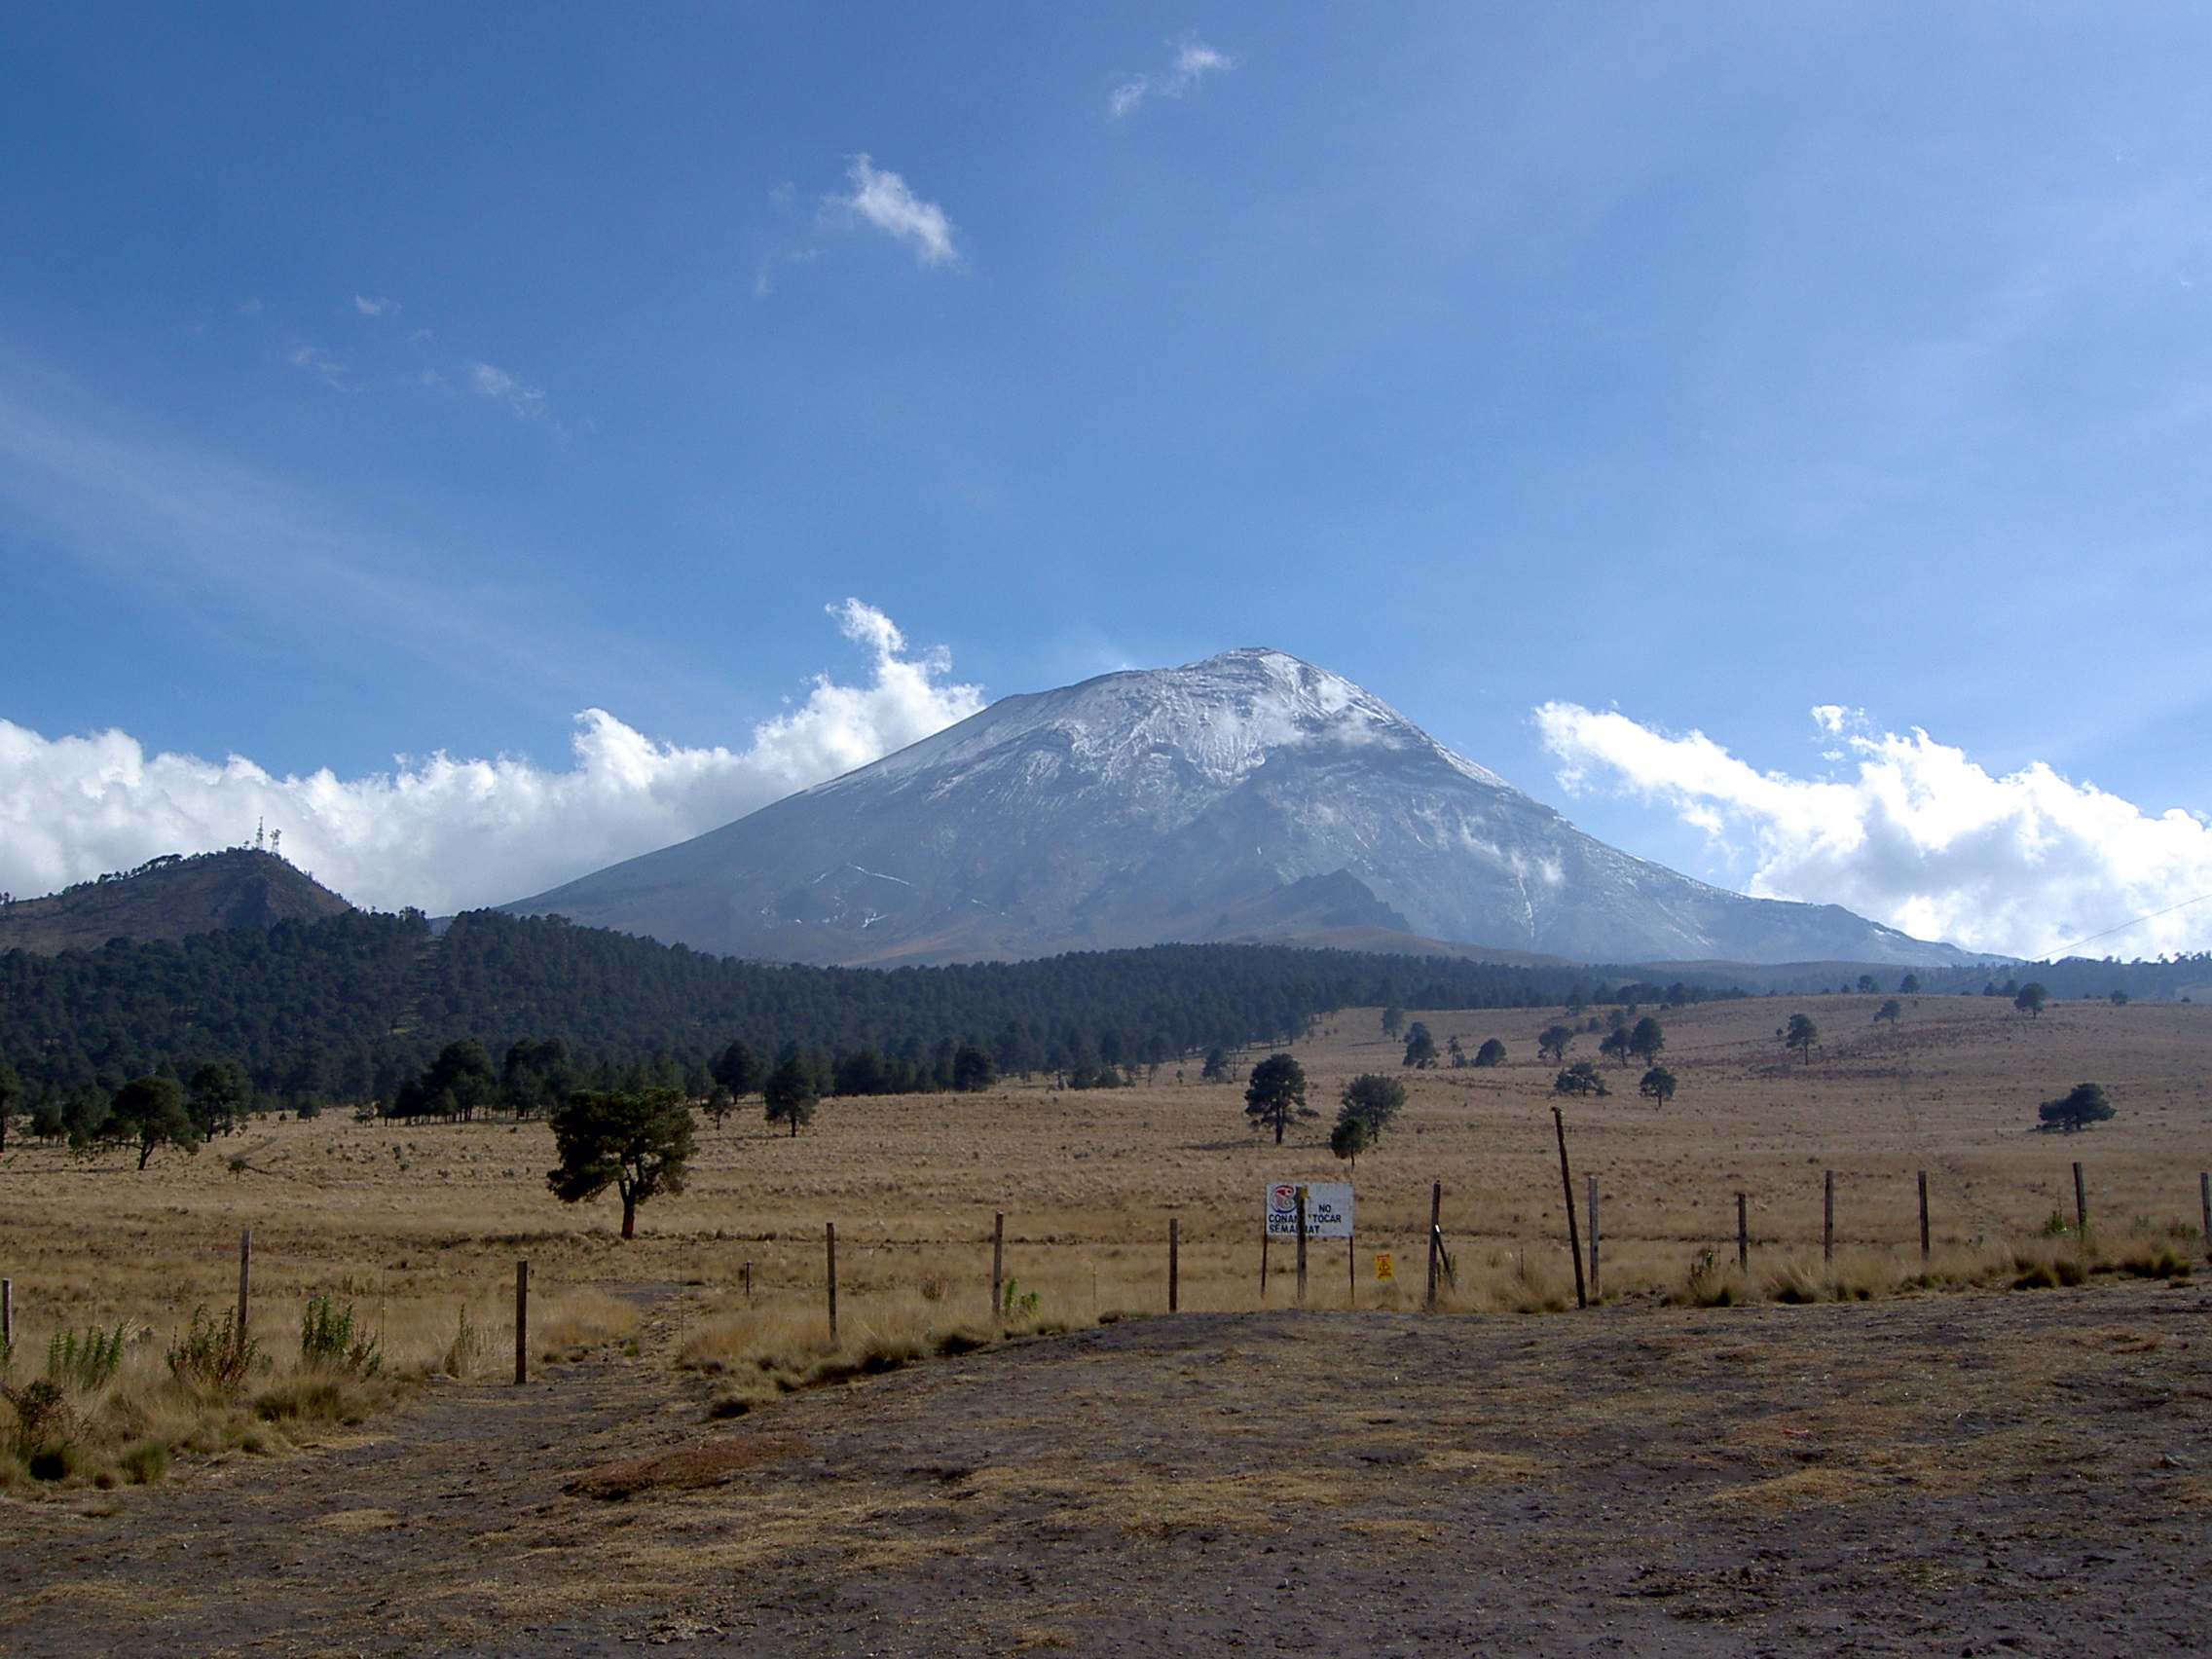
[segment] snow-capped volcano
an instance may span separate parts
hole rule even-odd
[[[1361,686],[1278,651],[1255,647],[1176,669],[1112,674],[1053,691],[1011,697],[918,744],[682,844],[628,861],[507,907],[752,957],[828,963],[935,962],[1021,957],[1179,940],[1318,937],[1352,929],[1607,963],[1697,959],[1932,963],[1967,958],[1832,907],[1752,899],[1714,888],[1596,841],[1540,802],[1446,748]]]

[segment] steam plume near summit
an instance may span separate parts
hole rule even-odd
[[[356,903],[445,911],[493,903],[692,835],[928,736],[983,707],[977,686],[950,682],[943,653],[916,653],[888,615],[855,599],[830,608],[842,632],[872,657],[866,683],[849,686],[822,674],[792,712],[757,725],[745,749],[660,744],[597,707],[577,714],[571,768],[555,771],[519,758],[461,759],[440,753],[383,773],[343,781],[328,770],[279,778],[240,755],[216,763],[187,754],[151,754],[123,730],[55,738],[0,719],[0,888],[28,897],[166,853],[207,851],[251,838],[257,820],[282,831],[285,856]]]

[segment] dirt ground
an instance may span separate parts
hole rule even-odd
[[[2212,1302],[2200,1285],[2126,1284],[1787,1307],[1485,1316],[1276,1311],[1128,1319],[799,1394],[729,1425],[703,1420],[704,1382],[664,1364],[676,1336],[665,1302],[648,1314],[638,1352],[551,1369],[525,1388],[449,1382],[368,1430],[287,1459],[230,1458],[190,1467],[166,1486],[9,1506],[0,1515],[0,1644],[37,1659],[92,1655],[585,1655],[636,1651],[851,1655],[986,1653],[1198,1654],[1248,1649],[1334,1654],[2202,1654],[2212,1629]],[[765,1456],[708,1485],[604,1499],[563,1490],[594,1464],[757,1435]]]

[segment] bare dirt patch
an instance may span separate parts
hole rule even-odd
[[[792,1396],[748,1419],[761,1433],[721,1436],[702,1424],[705,1384],[635,1359],[576,1365],[523,1389],[447,1383],[390,1421],[390,1434],[288,1459],[197,1468],[98,1517],[54,1503],[7,1508],[0,1642],[42,1659],[118,1652],[590,1655],[654,1643],[680,1652],[1210,1654],[1248,1648],[1324,1653],[2201,1653],[2212,1641],[2202,1491],[2212,1462],[2212,1306],[2201,1290],[2131,1283],[2078,1290],[1701,1310],[1620,1308],[1538,1318],[1268,1311],[1129,1320]],[[581,1473],[625,1458],[638,1468],[704,1468],[701,1447],[731,1449],[711,1484],[642,1484],[616,1505],[573,1494]]]
[[[568,1493],[612,1500],[629,1498],[652,1490],[682,1491],[723,1484],[738,1470],[782,1458],[797,1456],[811,1450],[809,1443],[797,1435],[735,1434],[717,1436],[663,1453],[603,1464],[580,1475],[564,1489]]]

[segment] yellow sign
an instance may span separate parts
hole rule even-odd
[[[1380,1280],[1394,1279],[1394,1259],[1391,1253],[1385,1252],[1377,1254],[1375,1258],[1375,1276]]]

